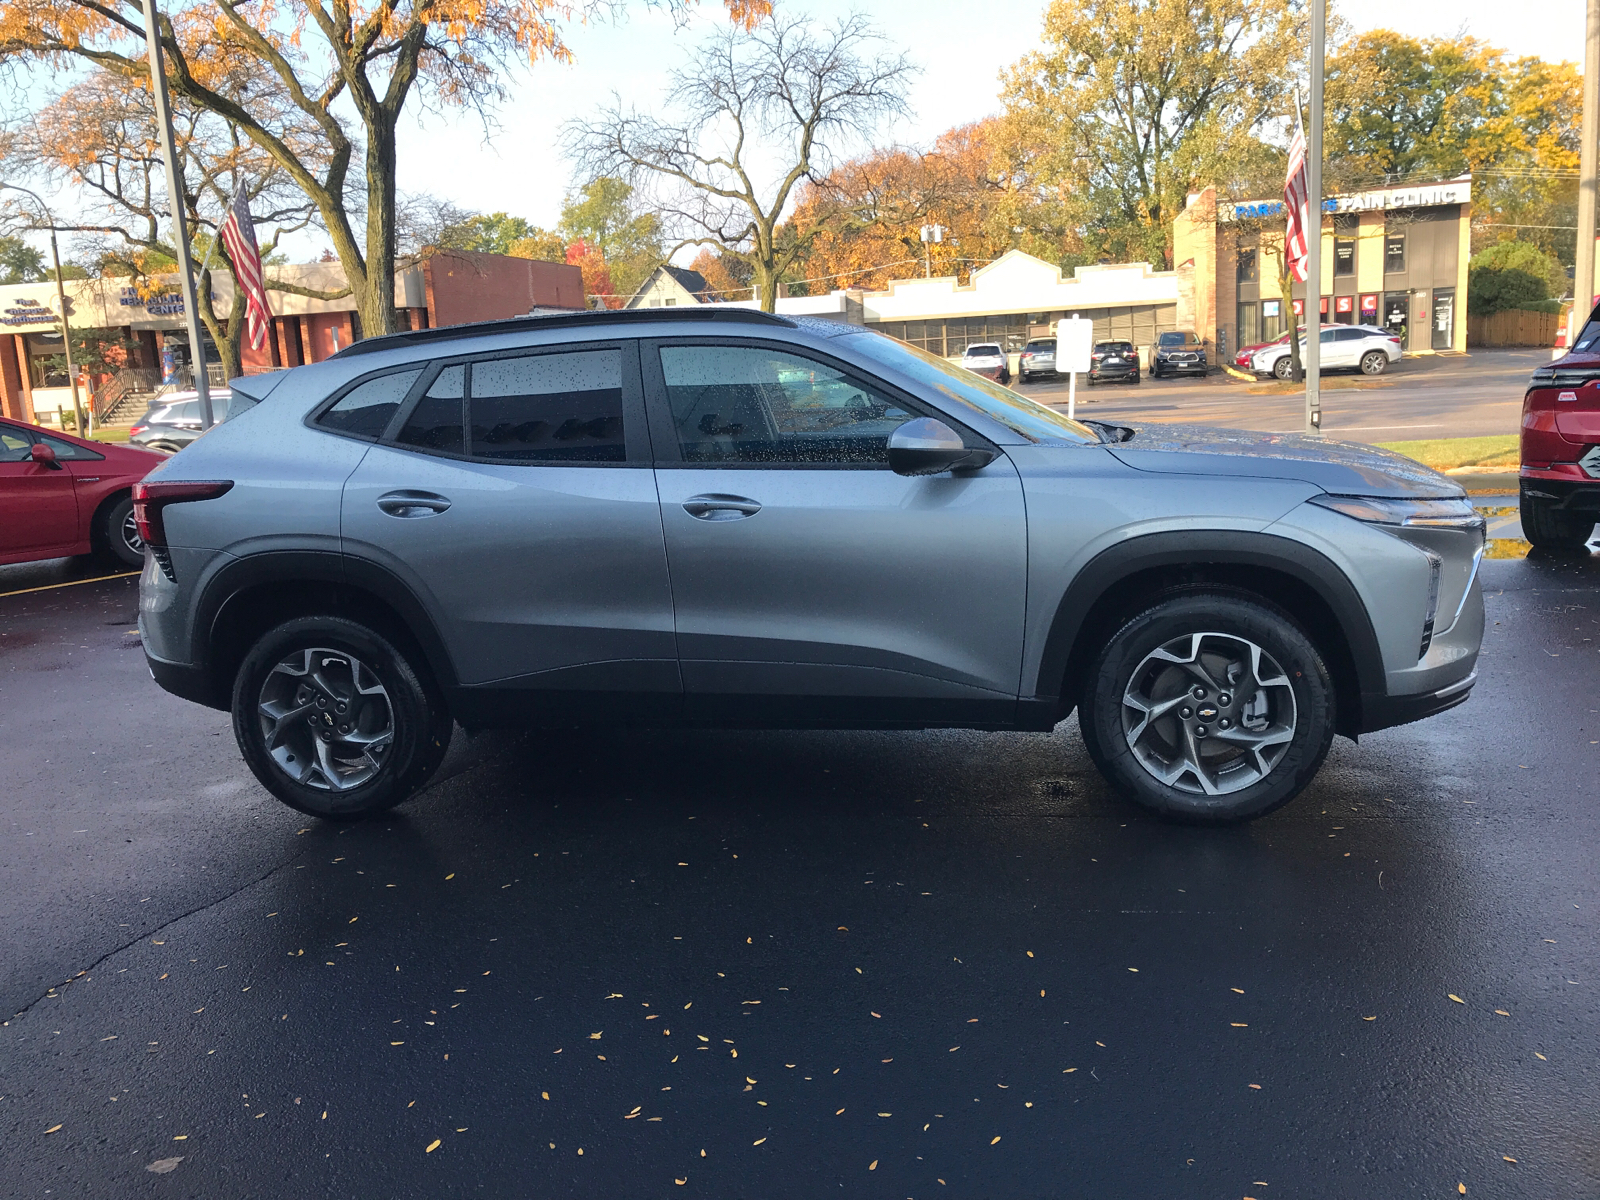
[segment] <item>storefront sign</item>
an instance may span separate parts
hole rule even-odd
[[[54,311],[33,299],[18,299],[5,309],[0,317],[0,322],[7,326],[24,326],[44,324],[58,324],[58,318]]]
[[[145,298],[133,287],[122,287],[119,293],[119,304],[124,307],[136,307],[145,309],[148,314],[154,316],[182,315],[185,311],[181,293],[171,292]]]
[[[1335,298],[1335,309],[1336,313],[1352,313],[1354,297],[1350,296],[1339,296]]]
[[[1361,311],[1363,315],[1376,313],[1378,309],[1378,302],[1379,298],[1377,294],[1370,294],[1361,296]]]
[[[1262,311],[1263,317],[1272,318],[1279,316],[1280,312],[1280,300],[1273,299],[1263,301],[1262,306]]]
[[[1465,178],[1419,187],[1380,189],[1325,199],[1322,204],[1323,213],[1342,213],[1436,206],[1469,203],[1471,198],[1471,178]],[[1223,222],[1268,217],[1281,217],[1286,210],[1282,199],[1218,204],[1218,219]]]

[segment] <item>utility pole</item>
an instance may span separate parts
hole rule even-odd
[[[31,197],[38,205],[49,223],[52,255],[56,279],[63,345],[66,367],[72,391],[77,436],[86,437],[89,431],[72,356],[67,304],[57,239],[56,224],[53,215],[40,197],[30,189],[7,183],[0,183],[0,188],[21,192]],[[25,363],[23,369],[28,370]]]
[[[1594,304],[1597,179],[1597,141],[1600,137],[1600,0],[1587,0],[1577,222],[1573,309],[1568,319],[1567,347],[1572,347]]]
[[[161,51],[156,0],[144,0],[147,49],[158,128],[166,175],[180,282],[191,348],[191,362],[202,430],[209,429],[214,423],[207,374],[206,356],[199,318],[194,275],[184,211],[185,198],[180,187],[168,92]]]
[[[925,269],[925,278],[931,277],[931,244],[942,243],[945,228],[939,225],[924,225],[920,229],[920,239],[924,245]]]
[[[1307,233],[1309,250],[1306,273],[1305,304],[1307,339],[1304,363],[1305,377],[1305,426],[1307,435],[1321,436],[1320,372],[1322,209],[1323,114],[1326,0],[1311,0],[1310,63],[1310,93],[1306,169],[1308,226]],[[1600,4],[1600,0],[1590,0],[1590,4]]]

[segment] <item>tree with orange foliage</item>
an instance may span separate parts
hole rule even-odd
[[[615,295],[611,272],[602,252],[582,239],[577,239],[566,248],[565,257],[566,264],[578,266],[582,273],[585,292],[588,297],[599,301],[599,307],[615,309],[621,307],[626,298]]]
[[[174,101],[219,114],[274,160],[314,204],[353,291],[365,336],[395,329],[396,133],[401,115],[415,93],[423,102],[486,111],[506,93],[502,74],[518,63],[570,58],[558,21],[569,11],[557,0],[288,0],[254,5],[247,0],[175,0],[174,9],[157,20],[165,67]],[[0,0],[0,56],[9,64],[63,71],[80,62],[98,66],[137,86],[149,87],[142,6],[129,0]],[[240,70],[311,122],[318,132],[318,154],[311,158],[286,138],[250,95],[232,94],[222,83]],[[770,0],[723,0],[732,19],[749,28],[770,12]],[[362,155],[361,179],[350,178],[357,152]],[[694,0],[660,0],[677,12]],[[346,110],[354,110],[360,130],[348,128]]]
[[[842,287],[878,288],[922,269],[967,280],[971,271],[1012,248],[1021,248],[1066,267],[1079,259],[1081,247],[1076,231],[1052,216],[1052,209],[1027,172],[1029,156],[1008,139],[1009,126],[991,118],[945,131],[926,154],[904,149],[880,150],[848,162],[802,193],[795,219],[807,221],[813,208],[847,215],[819,234],[795,271],[808,279],[812,292]],[[919,232],[928,223],[944,227],[942,242],[924,245]]]

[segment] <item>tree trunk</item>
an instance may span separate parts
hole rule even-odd
[[[770,262],[756,261],[752,263],[753,269],[752,283],[760,310],[769,313],[775,313],[776,309],[778,274]]]
[[[396,143],[394,125],[368,120],[370,136],[366,159],[367,189],[367,223],[366,274],[362,286],[355,288],[355,279],[350,280],[356,295],[361,326],[357,336],[363,338],[395,332],[396,312],[394,300],[395,260],[397,249],[396,212]]]
[[[1297,383],[1303,381],[1304,376],[1299,344],[1298,320],[1294,314],[1292,292],[1293,277],[1286,264],[1280,274],[1281,304],[1283,312],[1287,315],[1290,325],[1290,336],[1289,340],[1291,368],[1291,378]]]
[[[216,314],[211,300],[212,284],[212,271],[208,268],[201,271],[197,285],[198,314],[217,347],[224,380],[230,380],[242,374],[242,342],[245,307],[245,297],[235,278],[232,304],[225,327]],[[203,354],[197,351],[195,357],[203,370]],[[224,255],[224,261],[231,271],[231,264]]]

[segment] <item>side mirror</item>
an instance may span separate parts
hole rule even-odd
[[[903,476],[935,475],[958,467],[974,469],[987,465],[995,457],[989,450],[969,448],[957,432],[941,421],[933,418],[917,418],[904,423],[893,431],[887,442],[889,464],[894,472]]]
[[[36,442],[31,446],[31,455],[32,461],[52,469],[61,469],[61,465],[58,461],[55,451],[48,444]]]

